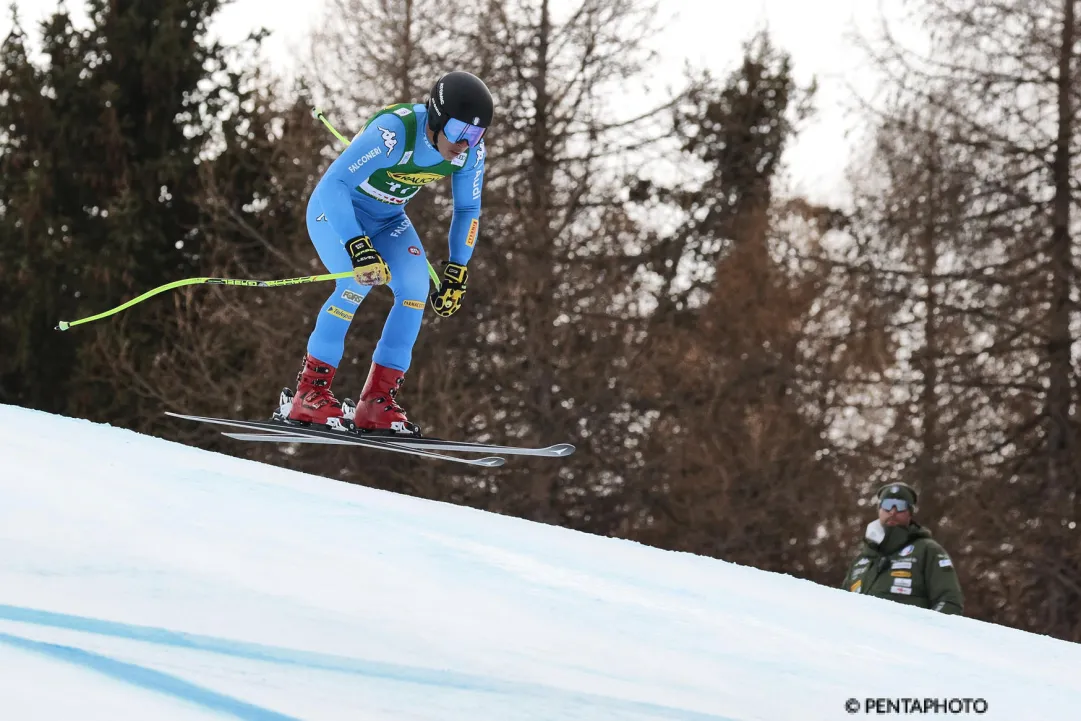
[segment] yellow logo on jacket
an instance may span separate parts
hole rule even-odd
[[[910,571],[891,571],[891,576],[898,578],[911,578],[912,574]]]
[[[471,222],[468,234],[466,240],[466,247],[473,247],[477,238],[478,224],[478,220],[474,218]]]
[[[425,306],[425,302],[416,300],[404,300],[403,305],[407,307],[419,310],[424,310]]]
[[[327,310],[328,313],[342,319],[343,320],[350,321],[354,318],[354,313],[338,308],[335,306],[330,306]]]
[[[445,177],[439,174],[422,172],[418,173],[411,173],[389,172],[386,174],[395,181],[409,185],[420,186],[425,185],[436,180]]]
[[[861,588],[862,584],[862,580],[858,580],[848,588],[850,592],[859,592]]]

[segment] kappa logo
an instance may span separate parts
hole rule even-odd
[[[384,144],[387,149],[387,156],[390,156],[397,144],[396,134],[395,132],[385,128],[380,128],[380,129]]]
[[[410,173],[388,172],[387,175],[394,180],[401,183],[417,186],[422,186],[444,177],[438,174],[421,172],[417,173]]]
[[[425,302],[416,300],[404,300],[403,305],[410,308],[420,310],[424,310],[425,306]]]
[[[483,139],[476,149],[475,160],[473,168],[475,168],[481,164],[485,160],[486,154],[486,148]]]

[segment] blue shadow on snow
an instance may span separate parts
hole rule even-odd
[[[246,721],[300,721],[294,717],[268,710],[196,685],[171,675],[141,666],[120,661],[98,654],[72,647],[26,639],[0,632],[0,643],[45,655],[90,669],[123,682],[168,695],[199,705],[211,710],[230,714]]]
[[[605,709],[657,715],[669,721],[734,721],[726,717],[646,702],[633,701],[525,682],[515,682],[439,669],[429,669],[224,639],[213,637],[0,604],[0,619],[114,637],[172,647],[215,653],[243,659],[315,669],[452,689],[517,696],[528,696],[567,703],[574,708],[594,706]],[[295,721],[288,716],[274,715],[241,717],[255,721]],[[52,646],[0,634],[0,641],[9,643],[12,638],[24,644],[35,644],[45,647]],[[118,666],[137,669],[168,678],[163,674],[105,659]],[[92,665],[70,655],[67,660],[85,665]],[[112,674],[127,681],[127,676]]]

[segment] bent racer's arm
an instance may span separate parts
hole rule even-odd
[[[399,162],[404,151],[405,125],[401,119],[389,114],[380,117],[355,138],[342,154],[330,165],[315,189],[329,223],[343,241],[363,235],[364,231],[356,218],[351,199],[352,189],[364,182],[376,170],[389,167]]]
[[[463,167],[451,175],[453,202],[453,212],[448,239],[449,245],[449,261],[465,266],[472,256],[479,233],[479,220],[481,209],[481,198],[486,161],[486,152],[483,140],[470,153]]]

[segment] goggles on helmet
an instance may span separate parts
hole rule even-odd
[[[449,118],[445,125],[443,131],[448,140],[453,144],[465,140],[470,148],[475,147],[481,140],[485,133],[486,128],[470,124],[455,118]]]
[[[909,505],[908,502],[902,499],[894,498],[886,498],[881,501],[880,508],[887,511],[894,510],[898,512],[903,512],[909,509]]]

